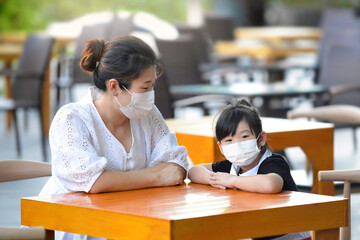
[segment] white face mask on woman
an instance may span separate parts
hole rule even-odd
[[[237,165],[241,167],[250,165],[251,164],[255,161],[258,156],[260,152],[260,148],[257,145],[257,140],[258,138],[255,139],[247,140],[246,141],[238,142],[223,146],[222,147],[223,152],[227,160],[228,160],[232,163]]]
[[[151,110],[154,104],[154,90],[149,91],[142,93],[132,93],[128,90],[125,88],[126,91],[131,94],[131,101],[128,105],[124,106],[121,105],[119,101],[115,95],[114,96],[116,100],[120,106],[120,110],[124,113],[124,115],[130,119],[139,119],[147,115]]]

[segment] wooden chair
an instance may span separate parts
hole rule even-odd
[[[310,120],[314,118],[320,121],[324,121],[328,122],[345,124],[358,125],[360,124],[360,107],[349,105],[330,105],[326,106],[318,107],[311,109],[307,110],[295,111],[291,111],[287,112],[287,118],[289,119],[302,118],[300,117],[306,118]],[[310,168],[309,161],[306,161],[306,169],[308,172]]]
[[[31,34],[27,38],[22,51],[17,70],[13,72],[11,70],[9,73],[5,72],[5,74],[10,74],[12,78],[11,80],[12,98],[10,99],[0,100],[0,111],[11,111],[13,115],[13,119],[16,136],[16,147],[18,156],[22,155],[21,154],[20,139],[17,121],[17,110],[21,108],[23,109],[34,108],[38,110],[41,126],[41,131],[42,149],[44,160],[46,160],[46,142],[43,124],[42,111],[42,93],[43,83],[46,77],[46,73],[50,58],[53,44],[53,39],[49,37],[39,35]]]
[[[4,182],[11,181],[27,179],[40,177],[51,176],[51,164],[47,163],[31,161],[19,160],[8,160],[4,161],[0,161],[0,182]],[[10,227],[0,226],[0,240],[40,240],[45,239],[45,230],[41,227],[24,228],[16,227]]]
[[[348,226],[346,227],[341,228],[340,233],[340,239],[343,240],[350,240],[351,238],[351,206],[350,202],[351,186],[351,182],[358,183],[360,183],[360,170],[339,170],[335,171],[319,171],[319,181],[323,182],[330,181],[343,181],[344,183],[344,197],[348,199]]]
[[[305,117],[309,119],[314,118],[321,121],[325,121],[337,123],[360,124],[360,107],[349,105],[328,105],[330,106],[317,107],[312,109],[299,111],[289,111],[286,116],[290,119]]]

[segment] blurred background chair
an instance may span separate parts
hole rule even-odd
[[[211,14],[207,14],[204,19],[205,23],[205,28],[211,39],[214,42],[221,40],[228,41],[234,40],[234,30],[235,26],[233,18],[228,16],[219,15]]]
[[[108,29],[107,30],[108,24],[98,24],[90,26],[84,26],[80,35],[76,40],[75,45],[74,56],[61,60],[63,68],[61,75],[57,82],[55,83],[56,87],[56,108],[60,107],[63,104],[73,100],[72,88],[77,84],[91,84],[92,82],[91,76],[83,71],[80,66],[81,55],[86,43],[85,41],[98,38],[104,39],[106,38]],[[110,34],[119,34],[114,31]],[[113,24],[117,23],[117,20],[114,20]]]
[[[306,110],[290,111],[287,114],[287,118],[291,119],[304,117],[309,119],[314,118],[320,121],[325,121],[335,123],[341,123],[360,124],[360,107],[349,105],[330,105],[328,106],[324,106]]]
[[[106,32],[106,39],[109,40],[110,40],[115,37],[123,36],[128,35],[133,31],[135,27],[133,22],[133,18],[132,15],[121,17],[114,13],[114,16],[111,22],[108,24]]]
[[[165,70],[162,75],[156,80],[155,91],[155,104],[165,119],[177,117],[175,115],[175,110],[178,109],[188,107],[200,107],[203,111],[204,115],[209,115],[209,112],[205,105],[206,103],[211,102],[216,102],[217,107],[225,106],[231,102],[233,98],[231,96],[221,95],[203,95],[191,97],[182,98],[182,99],[175,100],[173,96],[170,92],[169,86],[166,74]]]
[[[12,99],[5,99],[0,101],[0,110],[5,111],[12,111],[13,120],[16,136],[16,146],[18,157],[21,153],[20,134],[18,129],[17,116],[17,110],[21,108],[23,109],[34,108],[38,111],[40,120],[41,130],[41,138],[43,158],[46,159],[46,141],[43,123],[42,112],[42,95],[43,85],[46,75],[47,68],[51,55],[53,43],[53,39],[49,37],[32,34],[27,37],[27,38],[24,44],[17,69],[14,71],[5,72],[6,74],[10,74],[12,79],[11,78]]]
[[[213,51],[212,48],[211,41],[208,34],[207,35],[206,29],[202,26],[192,26],[184,24],[177,24],[176,27],[180,35],[191,35],[193,44],[196,55],[197,63],[200,68],[201,64],[209,63],[212,61],[211,57]]]
[[[357,63],[360,62],[360,34],[357,34],[357,38],[358,44],[347,44],[339,43],[329,44],[323,53],[323,60],[320,67],[319,79],[319,83],[329,88],[329,94],[322,99],[316,99],[315,106],[340,105],[346,104],[360,107],[360,69]],[[357,141],[356,136],[356,129],[360,124],[360,122],[352,123],[345,121],[339,121],[335,122],[335,128],[341,128],[348,127],[353,128],[353,134],[355,146]]]
[[[196,55],[192,37],[188,35],[183,35],[176,39],[170,40],[156,39],[156,45],[157,45],[162,62],[164,68],[166,72],[167,78],[169,85],[195,84],[203,82],[201,74],[198,67]]]
[[[336,171],[320,171],[319,174],[319,181],[323,182],[332,181],[340,181],[344,182],[344,197],[348,199],[348,226],[340,229],[340,240],[350,240],[351,238],[351,183],[360,183],[360,170],[341,170]]]
[[[303,118],[307,118],[308,120],[315,119],[319,121],[324,121],[333,123],[338,124],[346,125],[359,126],[360,124],[360,107],[356,106],[348,105],[327,105],[329,106],[316,107],[316,108],[301,110],[294,110],[287,113],[287,119]],[[309,162],[307,159],[305,168],[308,172],[310,167]],[[356,138],[356,133],[354,130],[355,141],[353,142],[357,143]],[[355,143],[355,150],[357,145]]]
[[[182,107],[182,104],[189,105],[196,105],[202,108],[204,115],[209,115],[209,110],[212,108],[219,108],[219,104],[224,106],[223,102],[228,102],[229,96],[217,95],[198,96],[197,98],[190,98],[193,100],[179,101],[189,96],[177,95],[171,94],[171,86],[179,85],[196,84],[204,83],[204,78],[211,78],[211,72],[207,72],[206,74],[202,74],[199,68],[194,46],[192,36],[188,35],[180,35],[178,39],[170,40],[156,39],[156,43],[162,62],[164,69],[164,73],[162,79],[157,81],[156,86],[157,91],[161,93],[167,91],[172,103],[172,108],[176,107]],[[159,84],[166,84],[167,86],[164,85],[162,90],[159,91]],[[157,96],[159,103],[162,96]]]
[[[0,182],[4,182],[35,178],[49,176],[51,176],[51,164],[31,161],[21,160],[5,160],[0,162]],[[45,239],[45,232],[44,228],[40,227],[23,228],[19,227],[12,227],[0,226],[0,240],[40,240]]]

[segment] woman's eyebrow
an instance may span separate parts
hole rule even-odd
[[[153,82],[155,80],[147,80],[143,82],[141,83],[143,84],[148,84]]]

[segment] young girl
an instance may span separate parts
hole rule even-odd
[[[278,193],[284,190],[297,191],[297,187],[290,173],[289,167],[286,161],[281,155],[273,154],[266,142],[266,134],[262,129],[262,123],[258,111],[245,100],[241,100],[233,104],[231,104],[221,112],[216,124],[215,131],[217,142],[220,150],[227,159],[219,162],[197,165],[190,169],[189,173],[189,177],[192,182],[211,185],[211,186],[223,189],[230,188],[261,193]],[[267,237],[259,239],[294,240],[308,240],[312,238],[310,232],[302,232],[278,236]]]

